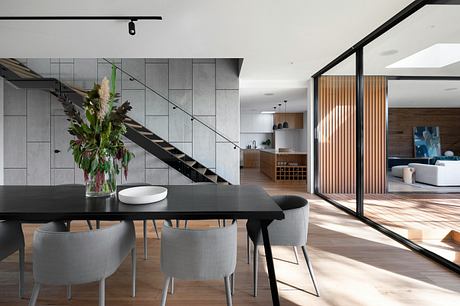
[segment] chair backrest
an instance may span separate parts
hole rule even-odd
[[[268,227],[270,241],[271,245],[288,246],[301,246],[307,243],[309,217],[309,205],[307,200],[298,196],[272,196],[273,199],[283,210],[285,218],[281,220],[274,220]]]
[[[130,251],[135,245],[135,233],[133,221],[124,221],[110,227],[98,230],[83,232],[67,232],[64,224],[59,222],[51,222],[41,227],[35,231],[33,241],[33,272],[35,281],[45,284],[61,285],[86,283],[100,280],[113,274]]]
[[[186,280],[202,280],[221,279],[232,274],[235,270],[236,264],[237,240],[237,226],[236,222],[225,227],[201,230],[193,229],[173,228],[166,221],[162,230],[161,249],[161,269],[164,274],[168,276]]]
[[[0,260],[2,260],[15,252],[22,246],[24,246],[24,238],[20,222],[12,221],[0,221]]]

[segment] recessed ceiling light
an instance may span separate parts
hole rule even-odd
[[[273,93],[264,93],[265,96],[272,96],[275,94]]]
[[[389,49],[391,50],[387,50],[380,53],[381,56],[388,56],[393,55],[398,53],[399,51],[395,49]]]
[[[444,91],[454,91],[459,89],[455,87],[450,87],[452,88],[445,88]]]
[[[273,114],[276,112],[274,111],[263,111],[260,113],[265,114]]]
[[[386,67],[387,68],[441,68],[446,66],[460,61],[460,43],[439,43],[427,48],[420,51]]]

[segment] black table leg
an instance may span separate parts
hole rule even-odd
[[[269,238],[268,229],[268,225],[273,221],[269,220],[262,220],[261,223],[261,227],[264,245],[266,259],[269,277],[271,292],[272,298],[272,302],[274,306],[279,306],[280,304],[278,291],[276,277],[274,268],[273,257],[270,243]]]

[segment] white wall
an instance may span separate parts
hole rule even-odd
[[[256,140],[257,146],[258,148],[262,147],[261,143],[269,138],[273,143],[273,114],[247,113],[241,113],[240,128],[241,133],[240,137],[240,141],[242,148],[246,148],[247,145],[252,144],[252,140]]]
[[[3,151],[4,143],[4,99],[3,78],[0,77],[0,185],[4,185],[4,170],[3,172],[4,164],[4,155]]]
[[[308,121],[303,123],[307,128],[307,192],[312,193],[314,192],[314,173],[313,169],[315,156],[314,155],[314,135],[315,131],[314,120],[314,105],[313,107],[314,95],[313,90],[311,90],[308,96],[307,111],[307,115]],[[314,88],[313,79],[310,79],[310,88]]]

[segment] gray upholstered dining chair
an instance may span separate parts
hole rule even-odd
[[[285,219],[281,220],[274,220],[268,227],[269,237],[271,246],[284,246],[301,247],[306,261],[307,265],[317,296],[320,296],[319,291],[311,262],[308,255],[306,246],[307,242],[309,218],[309,205],[307,200],[299,196],[285,195],[280,196],[272,196],[273,200],[278,204],[285,214]],[[248,220],[246,225],[248,236],[252,241],[254,246],[253,259],[253,294],[257,297],[258,271],[258,246],[263,244],[262,234],[259,221],[255,220]],[[249,238],[248,240],[248,259],[249,257]]]
[[[23,299],[24,283],[24,238],[22,228],[20,223],[15,221],[0,221],[0,261],[11,255],[17,251],[19,251],[19,297]]]
[[[165,305],[169,285],[171,282],[171,294],[173,294],[173,284],[174,278],[186,280],[211,280],[224,279],[226,293],[227,305],[232,305],[232,299],[231,295],[232,291],[230,279],[235,272],[237,251],[237,224],[234,222],[226,227],[207,229],[197,229],[173,228],[170,221],[165,221],[162,231],[161,248],[161,270],[165,275],[165,279],[162,297],[161,306]]]
[[[33,241],[33,267],[34,285],[29,306],[35,306],[41,285],[66,285],[68,290],[68,298],[71,298],[71,285],[99,281],[99,306],[105,306],[105,280],[116,271],[126,257],[131,253],[132,265],[132,296],[135,297],[136,260],[135,237],[135,229],[132,221],[123,221],[118,224],[102,229],[83,232],[68,232],[64,224],[60,222],[52,222],[44,225],[35,231]]]

